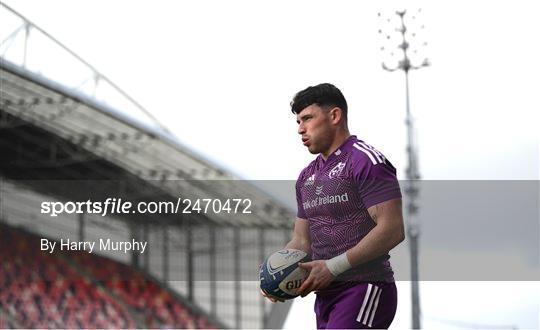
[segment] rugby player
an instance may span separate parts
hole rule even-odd
[[[312,262],[300,263],[299,266],[308,270],[309,274],[297,292],[304,297],[312,291],[316,294],[315,308],[317,329],[341,329],[388,328],[394,318],[397,306],[397,292],[388,252],[405,239],[400,188],[396,175],[396,169],[382,153],[364,141],[349,133],[347,122],[347,103],[341,91],[332,84],[325,83],[315,86],[311,86],[297,93],[291,103],[291,111],[296,114],[299,135],[310,153],[319,155],[300,174],[296,183],[296,189],[298,210],[294,228],[293,238],[285,247],[306,251],[312,258]]]

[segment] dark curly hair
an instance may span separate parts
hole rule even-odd
[[[298,114],[305,108],[313,104],[316,104],[321,107],[327,109],[335,107],[339,107],[343,112],[346,119],[347,115],[347,103],[345,98],[339,89],[330,83],[324,83],[314,86],[310,86],[296,94],[290,104],[291,106],[291,110],[294,114]]]

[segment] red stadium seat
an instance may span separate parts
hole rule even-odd
[[[125,265],[106,258],[84,252],[40,253],[39,238],[24,231],[0,224],[0,323],[0,328],[11,327],[36,328],[203,328],[217,329],[206,316],[193,311],[176,298],[168,291],[136,270]]]

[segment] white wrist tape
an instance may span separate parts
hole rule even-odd
[[[346,253],[345,251],[344,253],[331,259],[325,261],[328,268],[333,275],[337,277],[339,275],[344,272],[348,270],[352,267],[348,260]]]

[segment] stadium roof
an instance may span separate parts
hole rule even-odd
[[[174,197],[180,192],[188,194],[189,198],[248,198],[254,201],[252,216],[236,218],[213,214],[209,220],[220,224],[250,226],[290,227],[293,213],[251,184],[236,177],[201,157],[181,144],[144,109],[105,77],[64,46],[60,44],[30,22],[6,7],[21,19],[21,26],[0,43],[0,133],[1,151],[8,150],[15,159],[0,170],[17,178],[61,178],[82,179],[95,178],[112,180],[129,177],[132,183],[149,185]],[[41,33],[74,58],[90,75],[114,90],[119,102],[110,102],[97,98],[81,89],[58,82],[53,74],[45,75],[41,73],[42,65],[36,69],[28,66],[25,46],[22,61],[16,62],[10,52],[15,39],[20,31],[26,31],[24,45],[28,44],[30,31],[35,35]],[[138,109],[140,115],[132,117],[133,112],[118,109]]]

